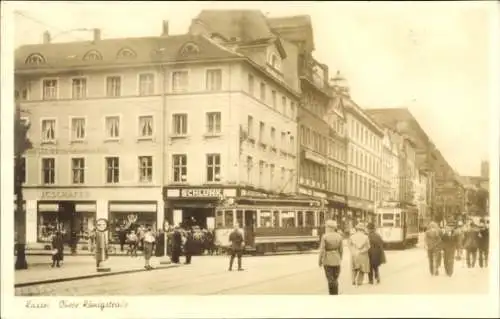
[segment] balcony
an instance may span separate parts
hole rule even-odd
[[[329,95],[328,74],[328,70],[326,66],[320,63],[311,57],[302,57],[299,61],[299,72],[300,78],[306,80],[313,86],[325,94]]]

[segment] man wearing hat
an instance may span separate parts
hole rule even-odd
[[[474,268],[476,263],[477,257],[477,252],[479,244],[478,228],[471,219],[467,228],[464,235],[464,247],[466,251],[466,259],[468,268]]]
[[[456,224],[450,220],[446,225],[443,233],[441,237],[442,241],[443,259],[445,271],[448,276],[452,276],[454,267],[455,254],[458,240],[458,236],[455,230]]]
[[[368,253],[370,246],[369,239],[365,232],[365,227],[363,223],[359,223],[355,226],[356,231],[350,238],[349,243],[349,247],[351,252],[352,270],[352,281],[353,285],[358,286],[362,285],[364,278],[364,273],[369,273],[370,269],[370,262]]]
[[[488,267],[488,263],[489,241],[489,230],[486,225],[485,221],[481,218],[479,225],[478,237],[479,265],[481,268],[486,267]]]
[[[324,268],[325,274],[327,279],[329,292],[330,295],[338,295],[338,280],[343,253],[343,237],[337,230],[337,222],[333,220],[327,220],[325,224],[325,234],[320,238],[319,259],[319,266]]]
[[[379,266],[386,262],[385,254],[383,246],[384,245],[383,241],[381,237],[375,230],[375,226],[372,222],[367,225],[368,232],[368,236],[370,244],[370,248],[368,252],[370,263],[370,271],[368,275],[369,283],[373,285],[374,278],[378,284],[380,281]]]

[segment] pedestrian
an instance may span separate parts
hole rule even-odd
[[[441,236],[442,244],[441,244],[443,255],[443,260],[445,272],[448,276],[452,276],[454,268],[455,254],[458,240],[458,236],[455,230],[455,225],[451,222],[446,224],[444,231]]]
[[[365,232],[365,228],[362,223],[358,223],[355,228],[356,232],[350,236],[349,242],[349,246],[351,254],[352,276],[352,282],[354,286],[359,286],[363,284],[364,276],[365,273],[369,273],[370,269],[370,262],[368,253],[370,246],[369,239]]]
[[[487,267],[488,267],[489,245],[489,230],[484,221],[485,220],[480,220],[478,235],[478,250],[479,254],[478,258],[480,268]]]
[[[91,228],[89,232],[89,250],[92,254],[94,252],[95,248],[96,234],[96,230],[93,228]]]
[[[213,255],[215,251],[214,239],[214,235],[212,230],[208,230],[205,237],[205,244],[209,255]]]
[[[126,243],[127,237],[127,231],[124,221],[120,226],[118,230],[118,234],[120,247],[120,252],[122,252],[124,251],[124,247]]]
[[[464,237],[464,246],[466,250],[466,260],[468,268],[474,268],[476,263],[477,258],[478,242],[479,238],[478,230],[473,221],[471,220],[465,232]]]
[[[439,268],[441,264],[441,231],[438,224],[434,222],[430,222],[425,233],[424,241],[425,249],[427,250],[427,254],[429,266],[429,270],[432,276],[437,276],[439,273]]]
[[[153,252],[153,248],[155,241],[155,237],[150,226],[145,230],[143,238],[143,252],[145,260],[145,264],[144,268],[148,270],[154,269],[153,268],[150,264],[150,260]]]
[[[51,241],[52,249],[52,261],[51,268],[55,267],[53,266],[60,267],[64,257],[64,241],[63,234],[58,230],[57,229],[52,238],[52,243]]]
[[[462,259],[463,250],[464,238],[464,230],[463,223],[462,221],[458,221],[458,225],[456,229],[457,236],[457,240],[456,259],[458,261]]]
[[[325,234],[320,238],[319,259],[319,266],[324,268],[325,274],[327,280],[329,293],[331,295],[339,295],[338,280],[340,274],[343,251],[343,237],[338,231],[337,221],[331,220],[327,220],[325,223]]]
[[[137,252],[138,240],[137,233],[136,235],[135,230],[132,229],[127,236],[127,240],[129,245],[129,249],[127,253],[128,254],[133,257],[137,257]]]
[[[238,225],[235,225],[233,231],[230,233],[229,238],[229,242],[231,243],[230,250],[231,255],[230,256],[229,271],[232,271],[232,268],[235,257],[237,257],[238,261],[238,271],[243,271],[242,264],[242,256],[244,248],[244,241],[242,233],[239,228]]]
[[[383,247],[384,243],[381,237],[375,230],[375,226],[373,223],[369,223],[367,226],[370,245],[368,252],[370,263],[370,271],[368,275],[369,283],[373,284],[375,278],[377,283],[380,283],[380,278],[379,267],[386,262],[385,252]]]
[[[171,244],[172,246],[172,250],[171,261],[174,263],[179,263],[179,259],[182,251],[182,235],[180,229],[178,225],[176,225],[173,231]]]
[[[185,259],[185,264],[191,264],[192,256],[196,249],[197,242],[196,241],[194,237],[193,230],[189,230],[186,232],[185,239],[184,249]]]

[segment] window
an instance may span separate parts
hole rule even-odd
[[[272,93],[272,107],[276,109],[277,107],[277,94],[275,90],[273,90]]]
[[[43,80],[43,99],[46,100],[55,99],[57,98],[58,90],[58,80],[52,79],[45,79],[47,80]]]
[[[45,62],[45,61],[44,57],[39,54],[33,54],[29,56],[28,57],[25,62],[25,64],[44,64]]]
[[[152,156],[140,156],[138,157],[139,163],[139,181],[142,182],[152,182],[153,178],[153,160]]]
[[[71,160],[72,176],[72,183],[75,184],[84,184],[85,180],[85,159],[83,158],[72,158]]]
[[[214,134],[221,133],[221,113],[219,112],[210,112],[206,114],[207,122],[207,133],[210,134]]]
[[[121,96],[121,77],[119,76],[110,76],[106,78],[106,91],[107,97],[117,97]]]
[[[290,151],[292,155],[295,151],[295,140],[294,136],[290,136]]]
[[[267,101],[266,100],[266,86],[264,82],[261,82],[260,85],[260,100],[263,102]]]
[[[107,157],[105,158],[106,166],[106,183],[118,183],[119,181],[119,158],[117,157]]]
[[[264,161],[259,161],[259,186],[262,186],[263,184],[263,180],[264,168],[265,164]]]
[[[285,150],[286,148],[286,134],[287,133],[283,132],[281,134],[281,149]]]
[[[181,155],[174,155],[172,156],[173,168],[173,181],[176,182],[186,182],[187,178],[187,156],[183,154],[179,154]]]
[[[139,116],[139,136],[142,138],[148,138],[153,136],[153,116]]]
[[[188,71],[176,71],[172,73],[172,91],[175,92],[183,92],[187,90],[188,86]]]
[[[272,227],[272,216],[270,211],[264,211],[263,209],[260,213],[260,223],[259,227]]]
[[[43,158],[42,161],[42,184],[50,185],[55,183],[55,159],[53,158]]]
[[[265,143],[265,137],[264,139],[265,130],[265,126],[264,122],[260,122],[259,127],[259,142],[263,144]]]
[[[271,127],[271,142],[273,147],[276,147],[276,129],[273,127]]]
[[[272,54],[270,59],[270,63],[273,68],[279,71],[281,68],[280,61],[276,54]]]
[[[20,165],[19,171],[20,173],[19,179],[20,177],[20,183],[23,184],[26,182],[26,159],[25,157],[21,157],[19,165]]]
[[[282,189],[285,185],[284,186],[285,181],[285,177],[286,171],[284,167],[281,167],[281,185]]]
[[[290,117],[293,119],[295,119],[295,111],[296,105],[295,107],[295,102],[291,102],[290,105]]]
[[[132,50],[125,48],[119,51],[117,55],[118,58],[132,58],[136,56],[136,55]]]
[[[295,227],[295,212],[291,211],[287,212],[286,211],[282,211],[281,214],[281,226],[284,228],[288,228]]]
[[[26,81],[25,86],[22,90],[21,93],[21,99],[24,100],[28,100],[30,99],[31,87],[31,81]]]
[[[108,116],[105,118],[106,132],[106,137],[109,139],[116,139],[120,137],[120,120],[119,116]]]
[[[207,70],[206,73],[206,89],[210,91],[218,91],[222,89],[222,70],[218,69],[214,69],[216,70]]]
[[[285,115],[286,117],[287,113],[287,100],[285,96],[283,96],[282,99],[282,111],[283,115]]]
[[[253,130],[253,117],[249,115],[247,119],[247,132],[248,138],[252,138],[254,137]]]
[[[86,53],[84,57],[83,56],[83,60],[88,61],[97,61],[102,60],[102,56],[96,51],[91,51],[87,53]]]
[[[140,96],[144,96],[153,95],[154,93],[154,74],[149,73],[147,74],[140,74],[139,77],[139,94]]]
[[[250,95],[254,96],[255,92],[255,88],[254,87],[255,83],[254,76],[252,74],[248,74],[248,91],[250,94]]]
[[[75,99],[82,99],[86,98],[87,89],[86,85],[88,81],[84,78],[74,78],[76,79],[72,79],[72,98]]]
[[[252,183],[252,179],[253,163],[252,157],[248,156],[247,159],[247,181],[248,183]]]
[[[274,164],[270,164],[270,187],[273,188],[274,182],[275,169],[275,165]]]
[[[56,120],[54,119],[46,119],[42,120],[42,142],[51,142],[55,141],[56,135]]]
[[[85,118],[72,118],[71,121],[71,139],[74,141],[84,140],[86,136],[86,123]]]
[[[306,211],[305,214],[305,226],[308,227],[314,227],[315,225],[315,216],[314,212],[310,211]]]
[[[207,157],[207,181],[210,182],[219,182],[220,180],[220,173],[221,167],[220,154],[208,154]]]
[[[173,134],[177,136],[183,136],[187,134],[187,118],[188,120],[187,114],[173,114]]]

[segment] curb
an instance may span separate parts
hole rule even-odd
[[[95,278],[99,277],[103,277],[133,273],[151,271],[180,267],[180,264],[170,264],[166,265],[160,265],[150,270],[142,269],[144,268],[138,269],[134,269],[126,270],[111,272],[104,272],[100,273],[98,272],[86,275],[81,275],[69,277],[44,280],[40,280],[15,284],[14,283],[14,288],[19,288],[36,285],[57,283],[62,282],[78,280]]]

